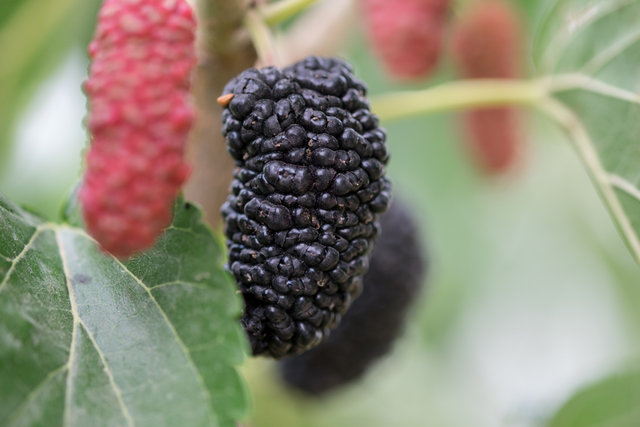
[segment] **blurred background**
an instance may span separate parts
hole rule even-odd
[[[527,112],[524,154],[519,165],[501,176],[486,176],[469,160],[457,114],[440,114],[385,123],[392,157],[388,171],[395,187],[412,206],[421,223],[423,237],[432,259],[424,292],[413,308],[405,331],[390,355],[376,364],[362,380],[320,399],[298,395],[281,384],[273,363],[262,359],[249,360],[242,369],[253,397],[253,416],[246,424],[257,427],[303,426],[543,426],[575,393],[613,375],[621,381],[613,386],[608,381],[597,399],[573,406],[578,413],[555,425],[591,425],[577,421],[584,411],[606,412],[631,393],[640,396],[636,372],[640,365],[640,270],[629,255],[610,218],[568,142],[552,123],[532,112]],[[95,24],[99,0],[1,0],[0,15],[0,192],[50,219],[58,219],[58,210],[79,178],[87,136],[82,124],[86,101],[80,87],[88,71],[86,48]],[[423,82],[402,85],[389,79],[370,50],[356,18],[338,53],[353,63],[357,74],[369,84],[371,96],[393,90],[423,88],[452,78],[451,61],[444,57],[434,76]],[[515,0],[531,31],[540,13],[533,1]],[[639,404],[629,406],[613,426],[640,426]]]

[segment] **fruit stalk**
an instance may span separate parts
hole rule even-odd
[[[245,15],[244,24],[249,33],[258,57],[258,66],[282,65],[279,59],[280,57],[278,53],[270,30],[263,18],[256,10],[250,8]]]

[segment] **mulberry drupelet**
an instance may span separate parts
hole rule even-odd
[[[279,366],[284,380],[290,386],[311,395],[326,394],[360,378],[375,362],[391,350],[395,340],[403,331],[408,312],[421,289],[427,268],[427,255],[420,239],[420,232],[417,222],[410,210],[396,198],[389,209],[380,219],[381,234],[371,255],[370,268],[363,278],[364,288],[363,293],[354,303],[327,341],[303,354],[282,360]]]
[[[232,191],[222,208],[229,255],[228,266],[235,278],[245,299],[245,312],[242,321],[249,337],[254,354],[268,354],[277,358],[302,352],[322,342],[338,324],[352,301],[362,291],[362,277],[368,268],[368,256],[378,232],[378,215],[386,210],[390,199],[390,183],[384,176],[388,155],[385,143],[386,135],[369,109],[365,85],[353,76],[351,67],[338,59],[309,57],[282,70],[272,67],[245,70],[225,86],[224,95],[233,94],[223,113],[223,130],[229,151],[236,162]]]

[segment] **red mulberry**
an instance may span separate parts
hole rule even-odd
[[[433,69],[439,60],[445,35],[447,16],[450,0],[361,0],[362,7],[366,25],[371,43],[390,75],[400,79],[416,79],[426,77]]]
[[[457,65],[463,76],[469,78],[514,78],[520,75],[520,53],[519,17],[509,4],[498,0],[491,0],[474,4],[453,28],[453,51]],[[505,171],[515,163],[522,147],[517,111],[510,107],[498,107],[473,110],[464,115],[465,124],[467,129],[469,148],[473,157],[484,170],[491,173],[499,173]]]
[[[360,378],[373,363],[390,351],[395,340],[402,331],[408,311],[420,290],[423,282],[426,268],[426,255],[420,242],[419,229],[413,216],[406,206],[395,198],[388,211],[382,215],[380,221],[381,233],[371,254],[369,271],[364,275],[364,291],[345,315],[341,323],[332,333],[327,341],[303,354],[282,360],[280,364],[282,375],[286,383],[306,393],[317,395],[327,393]]]
[[[378,231],[377,217],[389,205],[390,185],[384,175],[388,157],[385,132],[378,127],[378,120],[369,110],[365,85],[353,76],[350,66],[340,60],[310,57],[282,70],[273,67],[246,70],[227,85],[224,93],[234,94],[223,114],[223,130],[229,151],[237,163],[231,192],[222,209],[229,253],[228,265],[245,298],[244,326],[249,336],[254,354],[269,354],[275,357],[299,353],[319,344],[336,327],[352,301],[361,292],[363,275],[368,268],[368,255]]]
[[[171,221],[173,202],[190,171],[183,158],[187,136],[194,114],[188,102],[188,92],[191,71],[195,63],[195,21],[189,5],[183,0],[156,1],[152,0],[106,0],[99,13],[97,28],[89,50],[91,61],[89,77],[84,86],[90,106],[87,123],[91,136],[91,145],[87,158],[86,172],[80,194],[87,229],[104,250],[123,258],[152,246],[155,239]]]

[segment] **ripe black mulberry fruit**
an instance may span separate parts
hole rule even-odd
[[[370,268],[364,277],[364,289],[362,294],[354,303],[327,341],[303,354],[282,360],[279,365],[284,381],[289,385],[308,394],[319,395],[329,392],[361,377],[376,360],[390,351],[394,341],[402,331],[406,316],[424,281],[426,266],[426,256],[420,243],[418,227],[409,210],[395,198],[389,210],[380,218],[381,234],[371,255]]]
[[[255,355],[264,354],[277,358],[302,352],[322,342],[337,325],[353,300],[362,291],[362,277],[368,268],[368,258],[378,231],[378,215],[386,210],[390,199],[390,185],[384,174],[388,157],[385,132],[378,126],[378,118],[370,112],[364,84],[353,76],[351,67],[339,59],[310,57],[281,70],[274,67],[246,70],[227,84],[222,94],[233,94],[223,113],[223,130],[229,151],[236,162],[232,191],[222,208],[228,251],[228,268],[236,279],[245,301],[245,311],[242,321]]]

